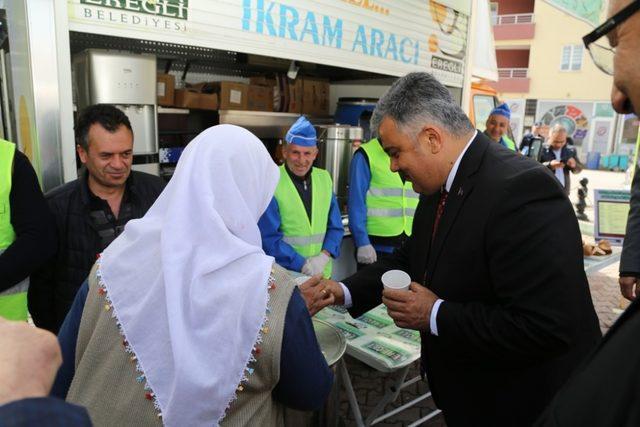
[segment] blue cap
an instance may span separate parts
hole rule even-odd
[[[285,139],[287,143],[308,147],[316,146],[317,140],[317,136],[316,131],[312,124],[303,116],[300,116],[296,122],[292,126],[286,134]]]
[[[509,106],[505,103],[503,103],[498,106],[491,111],[490,115],[501,115],[509,119],[510,119],[511,113]]]

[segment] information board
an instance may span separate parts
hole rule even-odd
[[[594,226],[594,237],[596,240],[607,239],[613,244],[622,245],[626,231],[627,219],[630,207],[630,192],[627,190],[612,190],[594,189],[594,211],[595,215]]]

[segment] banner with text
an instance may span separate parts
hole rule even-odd
[[[412,0],[397,2],[389,0],[329,0],[322,2],[307,0],[69,0],[69,29],[74,31],[181,44],[310,62],[395,76],[400,76],[412,71],[430,71],[444,84],[461,87],[463,83],[464,63],[467,52],[467,37],[468,15],[437,2]]]

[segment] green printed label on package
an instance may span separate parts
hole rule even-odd
[[[316,313],[315,317],[321,320],[329,320],[332,318],[336,317],[331,311],[326,308]]]
[[[386,321],[393,322],[393,319],[388,315],[387,308],[383,305],[381,305],[370,311],[370,313],[375,314],[373,315],[377,316]]]
[[[333,325],[338,328],[342,333],[348,341],[358,338],[364,335],[365,333],[357,328],[343,322],[338,322]]]
[[[381,329],[392,324],[393,324],[393,320],[390,318],[387,319],[377,315],[371,313],[370,311],[366,313],[357,319],[376,328]]]
[[[348,313],[347,309],[342,306],[338,306],[332,305],[333,306],[328,306],[328,309],[332,310],[341,314],[346,314]]]
[[[418,331],[404,329],[400,329],[396,331],[393,334],[405,339],[414,343],[420,343],[421,341],[420,335]]]
[[[390,361],[394,364],[399,364],[403,362],[409,358],[410,354],[407,352],[398,348],[385,344],[376,341],[372,341],[362,346],[366,349],[376,354],[381,356],[385,359]]]
[[[345,309],[341,307],[333,306],[329,306],[318,312],[315,316],[318,319],[327,321],[331,323],[335,323],[335,322],[343,320],[347,318],[348,314]]]

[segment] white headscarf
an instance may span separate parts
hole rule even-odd
[[[257,223],[272,197],[280,174],[262,143],[246,129],[230,125],[220,125],[205,130],[188,145],[169,184],[143,218],[130,221],[122,234],[101,255],[100,279],[106,290],[123,334],[134,352],[159,405],[165,426],[198,426],[219,424],[232,400],[249,362],[265,316],[268,298],[267,285],[273,260],[263,252]]]

